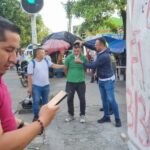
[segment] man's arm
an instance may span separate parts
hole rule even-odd
[[[67,77],[67,75],[69,67],[69,56],[65,59],[64,64],[64,72]]]
[[[68,69],[65,65],[64,70],[65,75],[67,75],[68,71]]]
[[[4,134],[3,133],[3,130],[0,122],[0,135]]]
[[[77,63],[83,64],[86,68],[93,69],[97,69],[95,68],[100,67],[104,65],[105,65],[105,64],[108,60],[109,58],[107,56],[103,56],[102,58],[97,57],[97,58],[94,62],[90,63],[85,63],[78,58],[74,61]]]
[[[97,68],[98,64],[98,61],[95,61],[91,63],[86,63],[81,60],[79,59],[81,58],[78,58],[74,61],[77,63],[83,64],[86,68],[93,69]]]
[[[97,61],[90,63],[83,63],[83,65],[87,68],[92,69],[96,69],[98,65],[99,64],[95,62]]]
[[[35,61],[31,62],[33,61],[29,62],[27,69],[28,77],[27,81],[28,79],[28,90],[27,88],[29,95],[32,95],[32,77],[34,73],[35,64],[33,62]]]
[[[65,66],[63,65],[56,64],[52,64],[51,68],[52,67],[54,69],[64,69]]]
[[[28,91],[29,95],[32,95],[32,75],[28,75]]]
[[[23,128],[13,131],[4,133],[1,135],[0,136],[0,149],[11,150],[22,150],[26,145],[30,143],[35,136],[39,133],[40,133],[40,126],[38,122],[34,122],[36,123],[33,123],[29,126],[27,126]]]
[[[5,133],[1,132],[0,135],[0,149],[7,150],[21,150],[25,148],[33,139],[34,138],[41,132],[41,126],[39,122],[37,121],[31,124],[20,129],[15,130],[10,132]],[[39,119],[43,124],[44,128],[47,127],[50,122],[51,122],[55,115],[58,109],[58,106],[53,106],[50,108],[49,109],[47,105],[43,105],[40,111],[40,115]]]

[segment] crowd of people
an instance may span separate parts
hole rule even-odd
[[[16,51],[20,46],[20,29],[10,21],[4,18],[0,17],[0,149],[10,150],[11,149],[22,149],[32,141],[37,135],[42,134],[43,130],[48,126],[54,117],[58,110],[60,106],[51,106],[49,109],[47,105],[50,88],[48,71],[49,73],[49,68],[64,69],[67,78],[66,83],[66,90],[68,94],[67,99],[68,113],[68,117],[64,120],[67,122],[73,121],[75,119],[74,114],[74,95],[76,91],[79,97],[80,105],[80,123],[86,123],[86,100],[85,96],[86,92],[86,69],[94,69],[97,77],[98,86],[101,96],[104,113],[103,117],[96,121],[101,124],[107,122],[111,122],[110,115],[110,108],[111,106],[114,115],[116,124],[114,125],[117,127],[121,127],[121,122],[118,105],[116,100],[114,91],[115,87],[115,76],[113,71],[111,58],[110,51],[107,47],[105,39],[101,38],[97,39],[95,44],[97,52],[95,59],[91,62],[88,61],[87,57],[82,54],[82,50],[83,42],[77,40],[73,45],[73,53],[67,56],[62,64],[53,63],[51,59],[46,55],[47,52],[41,47],[34,49],[33,58],[29,61],[27,70],[28,78],[28,92],[33,98],[33,111],[34,117],[31,124],[23,122],[22,120],[16,118],[12,112],[11,105],[11,97],[4,82],[3,83],[2,77],[9,68],[11,64],[17,64],[19,59],[17,59]],[[41,110],[39,106],[40,102],[42,105]]]

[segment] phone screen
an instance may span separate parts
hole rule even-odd
[[[65,91],[61,91],[49,101],[47,105],[48,105],[48,107],[54,106],[59,104],[65,97],[66,99],[67,93]]]

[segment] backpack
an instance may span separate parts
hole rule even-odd
[[[34,59],[31,60],[33,64],[33,69],[35,69],[36,64]],[[47,59],[45,58],[44,59],[46,62],[49,69],[49,63]]]

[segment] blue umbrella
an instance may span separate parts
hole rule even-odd
[[[105,36],[103,36],[107,42],[111,51],[115,53],[122,53],[126,47],[126,43],[125,45],[126,41],[124,40],[119,40],[111,37]],[[95,45],[96,40],[100,38],[101,37],[96,37],[96,38],[89,40],[86,41],[85,44],[86,47],[92,50],[96,50]]]
[[[109,44],[110,51],[116,53],[123,53],[126,48],[126,41],[124,40],[116,40],[112,42]]]

